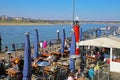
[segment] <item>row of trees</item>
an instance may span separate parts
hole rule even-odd
[[[48,20],[34,19],[30,18],[16,17],[9,17],[5,15],[4,15],[0,17],[0,22],[3,23],[19,23],[17,22],[22,23],[27,23],[25,22],[34,23],[47,23],[54,24],[59,23],[66,24],[71,23],[71,20]]]

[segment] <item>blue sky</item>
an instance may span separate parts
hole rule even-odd
[[[6,15],[14,17],[18,16],[19,17],[24,17],[28,18],[28,17],[32,18],[41,19],[54,19],[69,20],[67,19],[72,20],[73,3],[72,5],[73,0],[0,0],[0,16],[2,15]],[[120,0],[75,0],[75,16],[77,16],[81,19],[79,20],[120,20]]]

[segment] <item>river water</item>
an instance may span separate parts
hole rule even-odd
[[[70,37],[71,35],[71,29],[74,28],[70,25],[33,25],[35,26],[31,25],[33,26],[0,26],[0,34],[2,38],[2,48],[6,45],[8,45],[9,48],[10,46],[13,42],[17,44],[24,43],[25,39],[25,34],[26,32],[30,32],[30,41],[32,42],[34,41],[35,29],[38,29],[39,37],[40,42],[42,40],[46,40],[57,39],[57,31],[58,29],[60,33],[60,35],[63,28],[64,28],[66,33],[66,37]],[[82,28],[83,32],[89,29],[94,28],[105,27],[109,25],[106,24],[80,24],[80,25]]]

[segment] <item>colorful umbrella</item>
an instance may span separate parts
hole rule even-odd
[[[64,53],[64,49],[65,39],[65,29],[62,30],[61,41],[61,53],[63,54]]]
[[[23,75],[23,80],[31,80],[31,55],[30,44],[30,40],[29,33],[26,33],[25,45],[24,58],[24,62]]]
[[[71,56],[75,55],[76,45],[75,35],[73,31],[72,38],[72,40],[70,50],[70,56]],[[69,69],[74,72],[75,70],[75,63],[74,59],[70,57],[70,64]]]
[[[39,30],[35,29],[35,36],[34,49],[34,58],[37,58],[39,54],[38,53],[39,45],[38,44],[39,40],[38,35],[38,31]]]

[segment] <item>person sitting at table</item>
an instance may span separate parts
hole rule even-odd
[[[50,54],[48,58],[47,56],[47,60],[51,63],[52,62],[56,62],[56,60],[57,60],[55,55],[51,53]]]
[[[14,60],[13,56],[8,57],[10,58],[10,62],[13,62]]]
[[[5,70],[4,65],[1,61],[0,64],[0,76],[4,74],[5,74]]]
[[[10,68],[6,70],[8,75],[7,78],[10,79],[15,78],[15,74],[16,76],[19,70],[18,66],[14,61],[12,62],[11,63],[11,67]]]
[[[56,62],[53,62],[51,66],[51,71],[54,72],[56,71],[57,67],[57,66]]]
[[[68,76],[68,79],[66,80],[75,80],[75,78],[73,77],[75,77],[73,72],[70,72]]]
[[[113,52],[112,60],[115,60],[117,57]]]
[[[81,68],[78,68],[76,73],[75,76],[76,79],[81,78],[85,77],[83,76],[85,75],[81,72]]]
[[[20,64],[18,65],[19,67],[19,69],[22,73],[23,69],[24,61],[22,56],[20,56]]]
[[[97,60],[97,62],[100,61],[100,56],[101,56],[99,51],[98,51],[95,56]]]
[[[11,69],[18,70],[19,70],[18,64],[14,62],[12,62],[12,66]]]
[[[6,61],[4,57],[2,57],[2,62],[4,66],[6,62]]]
[[[85,61],[82,59],[81,60],[80,64],[81,72],[83,72],[86,65]]]

